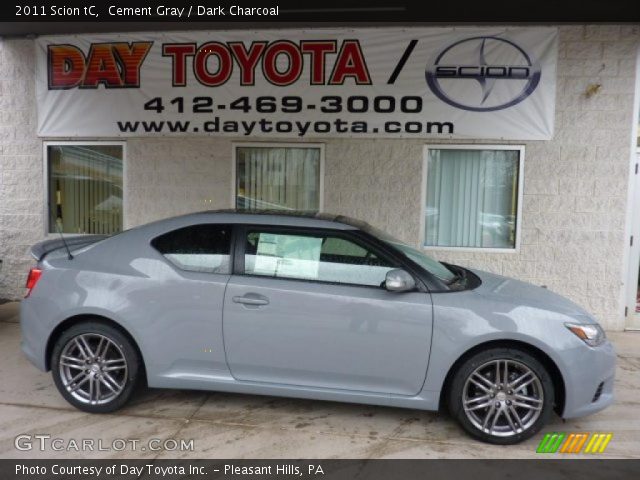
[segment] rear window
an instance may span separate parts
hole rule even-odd
[[[226,274],[230,273],[230,257],[231,229],[230,225],[210,224],[201,224],[181,228],[162,235],[152,240],[151,245],[157,250],[168,260],[178,268],[187,271]]]

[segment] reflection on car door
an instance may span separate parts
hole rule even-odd
[[[244,275],[233,275],[227,286],[224,303],[224,338],[227,361],[234,377],[239,380],[405,395],[414,395],[420,391],[426,374],[432,329],[432,308],[429,294],[422,292],[392,293],[381,287],[387,271],[400,266],[359,240],[344,233],[247,227],[238,240],[244,244]]]

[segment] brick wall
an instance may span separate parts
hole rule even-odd
[[[520,254],[462,254],[448,253],[439,257],[461,262],[544,285],[572,299],[598,317],[609,329],[624,329],[623,306],[620,302],[623,271],[624,235],[632,126],[635,80],[637,54],[640,43],[640,30],[638,26],[608,26],[567,26],[560,29],[555,136],[550,142],[526,142],[522,231],[522,246]],[[585,96],[586,89],[593,84],[601,84],[599,91],[590,97]]]
[[[127,141],[127,163],[125,170],[127,189],[125,193],[125,227],[132,226],[158,219],[190,212],[221,208],[229,208],[231,204],[231,140],[220,138],[214,140],[203,138],[192,138],[187,141],[164,138],[159,140],[133,139]]]
[[[43,215],[44,200],[42,168],[42,142],[36,137],[35,84],[35,54],[33,40],[4,40],[0,39],[0,258],[4,263],[0,276],[0,298],[18,298],[22,296],[26,274],[31,263],[28,251],[31,245],[41,239],[44,230]]]
[[[624,328],[621,301],[625,218],[637,49],[640,42],[639,26],[601,26],[568,26],[560,28],[556,128],[553,140],[542,142],[526,142],[521,250],[517,253],[488,253],[437,252],[439,258],[543,284],[585,306],[610,329]],[[0,42],[0,111],[0,258],[5,258],[5,267],[0,276],[0,296],[20,297],[29,261],[25,254],[29,245],[40,238],[44,230],[42,214],[43,191],[41,142],[35,139],[35,116],[33,100],[33,45],[27,40]],[[422,186],[423,140],[312,140],[326,144],[324,210],[357,216],[410,242],[419,245]],[[231,200],[232,139],[213,138],[167,139],[128,139],[125,172],[125,226],[132,226],[172,215],[211,208],[228,208]],[[583,94],[591,84],[601,84],[599,91],[589,98]]]

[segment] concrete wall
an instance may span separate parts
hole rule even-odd
[[[43,238],[44,227],[43,216],[44,197],[43,182],[42,143],[36,136],[35,83],[35,54],[33,40],[0,40],[0,257],[4,264],[0,274],[0,298],[20,298],[24,292],[23,288],[30,262],[28,254],[29,246]]]
[[[521,250],[517,253],[467,253],[452,251],[436,253],[439,258],[542,284],[575,300],[596,315],[608,329],[622,329],[624,325],[621,302],[625,219],[637,51],[640,43],[639,26],[561,26],[555,137],[549,142],[526,142]],[[33,92],[33,45],[27,40],[0,42],[0,151],[0,258],[5,259],[5,268],[0,275],[0,296],[19,297],[30,260],[24,255],[29,245],[40,238],[44,229],[42,214],[43,191],[41,142],[35,139]],[[327,140],[308,139],[326,144],[324,210],[359,217],[418,246],[420,233],[422,169],[424,140]],[[230,206],[232,139],[212,138],[166,139],[128,139],[125,172],[125,227],[185,212]],[[602,84],[598,92],[589,98],[583,94],[591,84]]]

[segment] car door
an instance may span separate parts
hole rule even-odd
[[[187,375],[229,375],[222,339],[222,322],[224,294],[231,272],[231,251],[232,225],[213,223],[196,223],[182,226],[160,234],[150,241],[151,250],[147,258],[135,259],[131,265],[139,271],[131,291],[131,302],[139,319],[131,317],[146,348],[146,364],[151,383],[157,381],[157,376],[165,376],[169,379]]]
[[[427,292],[390,292],[381,286],[387,271],[401,266],[365,241],[349,233],[336,230],[315,231],[257,226],[238,231],[236,256],[239,273],[232,275],[225,293],[223,321],[225,349],[231,373],[237,380],[412,396],[420,391],[426,375],[432,330],[432,304]]]

